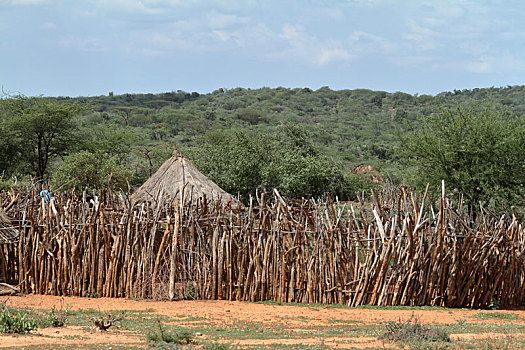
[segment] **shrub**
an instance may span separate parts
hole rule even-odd
[[[302,127],[290,124],[284,124],[277,129],[275,134],[267,135],[244,130],[230,131],[216,131],[208,134],[203,138],[201,146],[190,151],[190,158],[201,171],[226,191],[235,194],[239,193],[245,199],[257,191],[265,188],[269,190],[276,188],[283,196],[294,199],[324,196],[326,192],[330,192],[333,197],[337,196],[343,201],[354,197],[354,193],[364,188],[354,188],[354,185],[364,185],[360,182],[346,177],[341,169],[328,157],[324,156],[314,144],[310,133]]]
[[[168,345],[172,344],[177,345],[187,345],[193,342],[193,334],[186,330],[168,329],[164,328],[160,320],[157,318],[157,329],[153,331],[146,334],[147,341],[154,343],[155,346],[158,347],[158,345]]]
[[[380,338],[390,341],[397,342],[403,342],[407,343],[414,342],[450,342],[450,338],[447,332],[438,327],[422,324],[419,319],[413,315],[405,321],[402,320],[385,322],[385,326],[387,330]]]
[[[62,306],[58,311],[54,306],[48,313],[47,320],[52,327],[60,327],[64,326],[66,322],[69,315],[69,305],[67,305],[65,309]]]
[[[476,106],[472,107],[460,107],[455,110],[446,109],[422,119],[417,125],[417,130],[403,138],[403,150],[410,157],[420,170],[416,180],[422,187],[429,181],[433,188],[439,188],[443,179],[449,189],[462,193],[467,204],[474,206],[481,204],[499,208],[503,205],[507,206],[524,204],[525,178],[525,153],[523,149],[525,142],[525,118],[514,118],[507,113],[489,106]]]
[[[33,330],[36,330],[37,327],[35,322],[26,318],[26,314],[20,310],[10,309],[3,305],[0,314],[0,333],[11,333],[24,334]]]
[[[77,153],[67,156],[54,174],[53,179],[54,186],[60,189],[70,189],[74,187],[82,189],[106,189],[111,188],[116,190],[123,189],[127,189],[127,179],[131,177],[132,172],[123,166],[118,164],[116,160],[103,153],[92,153],[88,151],[82,151]]]

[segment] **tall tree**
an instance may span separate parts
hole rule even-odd
[[[203,144],[192,152],[191,156],[197,167],[225,190],[235,194],[240,193],[245,199],[257,189],[270,189],[277,188],[283,195],[293,198],[302,198],[319,197],[328,192],[338,196],[342,199],[346,199],[352,196],[355,189],[335,165],[331,159],[322,155],[311,142],[311,136],[303,127],[291,124],[282,124],[274,135],[260,135],[254,132],[244,130],[228,131],[216,131],[208,134],[203,140]]]
[[[455,109],[445,109],[422,120],[418,125],[417,130],[404,137],[404,149],[414,161],[419,170],[418,178],[420,182],[428,181],[437,186],[444,179],[448,187],[462,193],[470,205],[484,204],[503,205],[522,204],[525,191],[525,119],[512,117],[503,111],[488,106],[475,106],[473,107],[459,107]]]
[[[3,107],[1,111],[14,137],[19,140],[18,150],[22,160],[27,162],[36,177],[40,180],[44,178],[50,161],[53,157],[66,154],[72,147],[76,140],[77,126],[72,118],[87,108],[75,103],[64,102],[40,97],[32,97],[16,96],[2,100]]]

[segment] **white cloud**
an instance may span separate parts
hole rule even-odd
[[[392,59],[396,63],[435,71],[485,73],[498,71],[501,66],[500,62],[510,61],[501,57],[501,48],[509,44],[501,42],[520,35],[518,31],[514,31],[512,24],[503,22],[496,5],[468,0],[444,0],[440,1],[425,1],[415,8],[410,8],[407,14],[405,22],[405,31],[397,44],[401,48]],[[501,33],[499,39],[493,34]]]
[[[57,28],[57,25],[53,22],[46,22],[41,25],[42,30],[43,29],[52,30]]]
[[[175,14],[179,10],[189,9],[196,10],[205,10],[216,9],[227,12],[232,11],[240,11],[255,7],[258,1],[254,0],[235,1],[227,0],[89,0],[91,3],[100,8],[121,12],[131,12],[155,15],[162,14]]]
[[[448,1],[436,1],[426,2],[426,6],[432,9],[436,16],[440,17],[451,18],[459,18],[463,16],[466,12],[465,6],[475,6],[475,4],[470,3],[467,1],[454,1],[450,0]]]
[[[362,31],[354,31],[349,38],[349,42],[353,52],[360,55],[373,54],[390,54],[396,50],[396,45],[393,43],[379,36],[369,33]]]
[[[59,41],[59,46],[66,49],[80,50],[81,51],[96,52],[105,50],[104,46],[100,40],[96,38],[82,38],[71,36],[66,36]]]
[[[321,12],[321,14],[333,20],[340,21],[345,19],[345,15],[343,11],[341,9],[335,8],[322,8],[320,12]]]
[[[425,55],[399,55],[392,57],[392,61],[397,64],[401,66],[413,66],[411,67],[418,66],[432,66],[435,60],[435,56]]]
[[[493,71],[493,67],[494,61],[492,57],[487,56],[483,56],[478,59],[472,62],[469,62],[465,64],[465,66],[466,70],[475,73],[489,73]]]
[[[486,54],[486,53],[491,51],[491,44],[485,41],[464,41],[466,42],[461,42],[457,45],[461,50],[463,53],[477,57]]]
[[[247,18],[234,15],[230,14],[226,14],[215,11],[210,12],[205,15],[208,26],[211,28],[218,29],[222,29],[233,25],[240,24],[244,24],[248,22]]]
[[[114,10],[120,12],[132,12],[144,14],[159,14],[163,13],[165,7],[169,1],[164,1],[138,0],[91,0],[97,8],[104,9]]]
[[[436,49],[439,45],[435,37],[436,37],[437,33],[431,29],[421,26],[414,20],[409,20],[407,24],[409,28],[409,33],[404,34],[403,38],[411,45],[414,50],[419,51],[425,51],[432,50]]]
[[[130,41],[126,45],[126,51],[135,53],[151,55],[152,53],[156,55],[165,54],[167,55],[182,51],[186,54],[191,53],[197,54],[237,50],[238,54],[254,55],[275,41],[275,35],[263,23],[248,24],[248,20],[240,17],[233,18],[225,17],[211,25],[208,21],[209,16],[217,18],[217,13],[204,15],[198,18],[176,21],[155,29],[148,28],[140,30],[136,30],[132,33]],[[234,22],[239,24],[233,25],[226,25]]]
[[[227,41],[232,38],[232,35],[229,33],[225,31],[217,30],[213,30],[212,33],[215,36],[221,41]]]
[[[414,50],[434,50],[446,46],[454,45],[461,40],[471,40],[482,37],[486,31],[490,29],[494,24],[495,19],[487,15],[488,8],[480,2],[443,0],[445,1],[428,1],[423,3],[413,11],[409,13],[409,17],[406,22],[407,31],[404,33],[403,37],[408,45],[413,45]]]
[[[14,5],[35,5],[48,3],[52,2],[49,0],[6,0],[7,3]]]
[[[332,39],[321,39],[313,35],[308,34],[302,26],[289,24],[285,24],[278,36],[285,44],[285,48],[272,51],[265,55],[266,58],[273,61],[278,60],[291,61],[324,66],[338,62],[348,62],[356,57],[349,50],[349,45],[345,45],[340,40]]]
[[[475,73],[492,73],[525,72],[525,65],[524,60],[512,54],[508,53],[499,53],[494,55],[484,55],[478,58],[464,64],[466,70]]]
[[[333,62],[342,61],[348,61],[354,58],[348,51],[342,48],[338,47],[332,48],[323,48],[320,52],[316,58],[317,63],[320,65],[327,65]]]
[[[285,24],[282,29],[282,31],[279,36],[283,39],[289,41],[291,45],[299,47],[304,45],[304,43],[308,41],[314,39],[307,36],[305,32],[304,33],[304,28],[298,25]]]

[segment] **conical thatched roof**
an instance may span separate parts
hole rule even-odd
[[[11,221],[3,209],[0,206],[0,244],[14,243],[18,241],[19,234],[17,230],[11,225]]]
[[[230,202],[235,205],[240,205],[239,201],[230,194],[223,190],[216,184],[204,175],[188,160],[174,149],[173,156],[169,159],[137,190],[132,194],[131,199],[135,202],[168,200],[166,201],[180,200],[181,193],[183,193],[185,201],[191,198],[193,202],[204,197],[208,200],[220,200],[224,203]]]
[[[6,224],[10,224],[11,222],[11,221],[3,209],[0,206],[0,223]]]

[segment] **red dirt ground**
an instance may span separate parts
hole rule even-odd
[[[155,314],[174,318],[191,316],[206,318],[208,322],[222,327],[237,321],[258,322],[275,328],[298,329],[306,325],[333,326],[334,322],[351,321],[358,325],[369,324],[385,321],[406,320],[414,313],[419,317],[422,323],[454,323],[480,312],[479,310],[385,310],[269,305],[239,302],[221,301],[179,301],[175,302],[101,298],[62,297],[31,295],[25,296],[0,297],[0,302],[6,301],[9,307],[25,307],[43,309],[59,308],[67,303],[71,310],[86,309],[90,308],[104,312],[114,310],[144,310],[153,309]],[[71,326],[60,328],[39,329],[38,332],[46,337],[24,336],[0,336],[0,348],[56,343],[60,337],[60,344],[95,344],[99,343],[116,344],[137,343],[144,342],[144,337],[132,332],[110,329],[110,332],[101,333]],[[320,339],[245,339],[234,342],[240,346],[246,345],[293,344],[318,344]],[[469,318],[468,323],[516,323],[525,325],[525,311],[506,311],[505,313],[517,314],[522,320],[502,320]],[[353,338],[350,346],[362,348],[381,347],[383,343],[372,337]],[[481,337],[491,337],[506,336],[506,334],[471,334],[453,335],[453,338],[466,339],[475,339]],[[325,338],[322,343],[343,348],[345,344],[334,344],[337,339]],[[517,334],[518,338],[525,337],[525,334]]]

